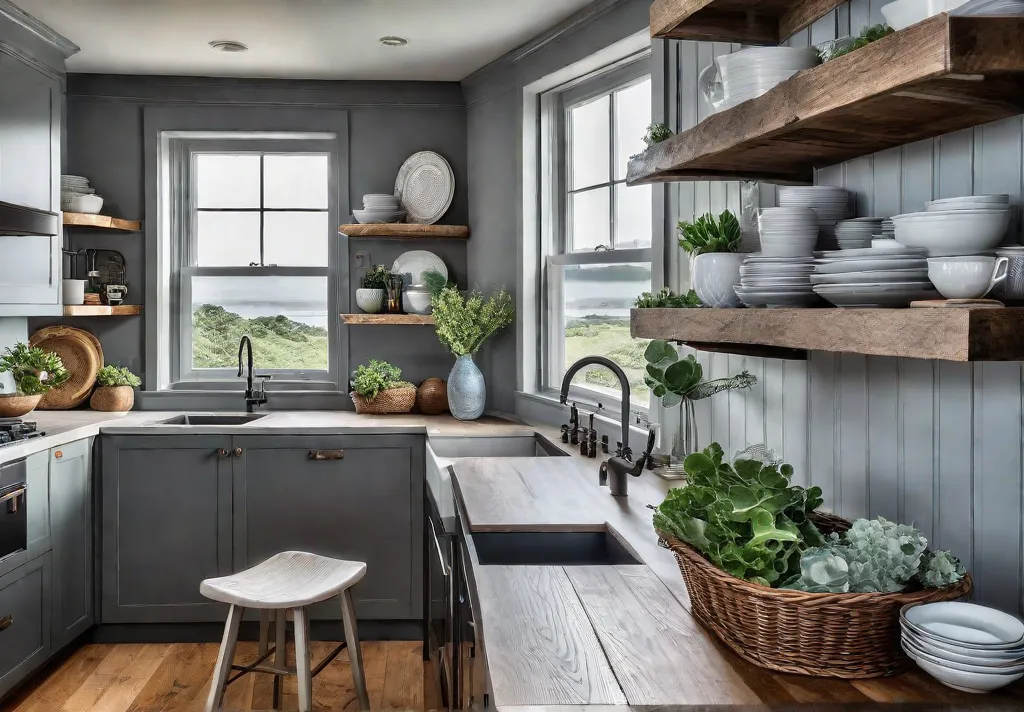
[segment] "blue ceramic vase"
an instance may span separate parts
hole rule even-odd
[[[480,417],[484,412],[486,396],[486,388],[484,378],[482,373],[473,361],[471,355],[458,356],[450,373],[447,384],[449,407],[452,414],[455,418],[462,420],[474,420]]]

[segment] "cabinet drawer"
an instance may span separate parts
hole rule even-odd
[[[46,604],[50,583],[50,553],[28,563],[0,579],[0,639],[0,695],[4,694],[24,678],[46,659],[49,649],[49,612]]]

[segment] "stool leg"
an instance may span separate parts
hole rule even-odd
[[[313,712],[312,697],[311,652],[308,608],[294,608],[296,659],[296,670],[298,686],[298,696],[299,712]]]
[[[359,709],[364,712],[369,710],[370,706],[365,682],[361,651],[354,608],[350,589],[345,589],[341,595],[341,604],[345,635],[349,656],[352,676],[359,703]]]
[[[217,663],[215,668],[205,709],[208,712],[215,712],[219,709],[230,672],[236,646],[239,628],[244,608],[233,604],[229,611]]]
[[[272,611],[265,609],[260,609],[259,634],[259,649],[258,654],[261,656],[266,653],[269,647],[269,629],[272,613]]]
[[[286,629],[287,617],[285,609],[276,609],[275,613],[275,649],[274,666],[279,669],[284,669],[286,665],[287,630]],[[283,692],[283,675],[275,675],[273,686],[273,705],[275,710],[281,709]]]

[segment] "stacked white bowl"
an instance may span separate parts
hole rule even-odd
[[[73,175],[61,175],[61,211],[91,214],[98,214],[102,208],[104,200],[101,196],[95,194],[95,189],[91,187],[87,177]]]
[[[816,253],[814,273],[809,276],[815,292],[833,305],[843,307],[883,307],[887,308],[906,307],[911,301],[941,298],[928,279],[928,267],[924,249],[901,247],[897,249],[848,249]]]
[[[363,196],[364,210],[353,210],[354,217],[360,224],[375,223],[400,223],[406,218],[406,211],[401,208],[398,197],[390,194],[369,194]]]
[[[766,257],[801,257],[810,258],[813,254],[818,238],[818,219],[813,210],[803,207],[776,207],[763,209],[759,217],[759,230],[761,246],[761,254]]]
[[[831,186],[793,186],[778,188],[778,201],[780,206],[809,208],[815,211],[818,219],[819,235],[818,249],[837,249],[839,246],[834,234],[836,223],[848,217],[850,212],[850,197],[848,191],[842,188]]]
[[[809,278],[814,269],[812,257],[774,257],[756,254],[747,258],[740,267],[741,282],[735,289],[736,294],[747,307],[797,307],[810,306],[818,302],[818,297],[814,294]]]
[[[999,245],[1005,235],[1010,222],[1009,195],[995,195],[967,196],[930,201],[926,205],[926,211],[893,216],[896,240],[902,244],[926,249],[929,257],[965,256],[987,253]]]
[[[815,49],[779,47],[758,47],[744,50],[715,58],[714,62],[701,73],[699,83],[702,93],[716,111],[722,111],[748,100],[762,95],[800,71],[814,66],[819,60]]]
[[[994,609],[974,604],[958,602],[941,602],[904,607],[900,615],[903,651],[923,670],[947,686],[966,692],[983,693],[998,689],[1024,677],[1024,623],[1010,615]]]
[[[835,227],[835,236],[840,249],[861,249],[870,247],[873,234],[879,233],[882,228],[883,218],[866,217],[838,221]]]

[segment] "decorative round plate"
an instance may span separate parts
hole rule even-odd
[[[453,172],[449,163],[438,153],[431,151],[423,151],[412,155],[403,163],[396,178],[395,191],[403,208],[407,211],[407,222],[418,224],[434,224],[448,211],[454,196],[455,182]]]
[[[424,273],[434,269],[448,279],[448,270],[443,260],[432,252],[421,250],[415,250],[401,254],[395,261],[392,267],[392,273],[403,275],[405,287],[424,285]]]
[[[76,407],[87,400],[93,389],[98,372],[104,363],[103,350],[97,338],[89,332],[69,326],[52,326],[41,329],[33,334],[28,345],[58,354],[70,374],[69,380],[47,392],[40,402],[38,408],[46,410],[63,410]]]

